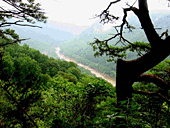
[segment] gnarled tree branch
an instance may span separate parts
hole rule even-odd
[[[147,82],[151,82],[155,84],[159,87],[161,88],[168,93],[168,91],[170,88],[170,87],[164,80],[157,76],[153,74],[143,74],[139,76],[136,80],[136,82],[147,81]],[[158,91],[159,92],[149,92],[141,91],[133,90],[133,93],[152,96],[157,96],[161,98],[163,100],[168,103],[169,106],[170,104],[170,100],[168,99],[164,96]]]
[[[139,20],[141,24],[142,28],[143,28],[149,42],[151,46],[151,48],[159,47],[158,46],[161,41],[162,43],[161,39],[157,33],[150,18],[147,4],[147,0],[138,0],[139,4],[139,10],[133,9],[132,11],[135,13]]]
[[[132,30],[130,29],[134,29],[134,27],[130,25],[129,24],[126,19],[127,17],[127,12],[132,10],[133,9],[137,9],[132,7],[131,7],[129,8],[125,8],[123,9],[124,13],[123,19],[122,20],[122,24],[119,26],[115,26],[115,31],[116,29],[117,34],[116,34],[112,37],[104,41],[110,42],[108,41],[110,41],[118,36],[119,36],[119,40],[115,45],[119,43],[120,41],[123,45],[125,41],[127,43],[133,45],[132,43],[123,37],[123,29],[126,24],[126,26],[131,32]],[[114,20],[118,20],[119,18],[112,15],[110,15],[108,10],[112,4],[117,3],[115,2],[111,2],[109,6],[108,6],[106,10],[105,10],[99,15],[101,19],[100,23],[101,22],[105,23],[104,24],[109,22],[110,21]],[[119,30],[116,28],[120,28],[120,30]],[[103,19],[102,17],[103,15]],[[113,18],[110,18],[111,17]]]
[[[170,100],[165,97],[158,92],[149,92],[141,91],[133,90],[133,93],[138,94],[146,95],[153,96],[158,96],[159,97],[169,105],[170,105]]]
[[[144,81],[151,82],[155,84],[159,87],[165,90],[166,90],[170,89],[170,87],[167,83],[167,82],[164,81],[164,80],[157,76],[153,74],[141,74],[136,80],[136,82]]]

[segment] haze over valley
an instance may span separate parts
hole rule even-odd
[[[14,26],[11,27],[17,31],[15,32],[19,34],[21,38],[30,38],[30,39],[22,42],[21,44],[22,46],[25,42],[26,43],[32,48],[34,48],[51,57],[57,58],[57,57],[55,53],[55,47],[60,46],[61,49],[61,53],[68,57],[75,59],[78,62],[83,64],[112,77],[113,78],[115,78],[116,73],[115,72],[116,70],[116,66],[114,62],[107,62],[108,57],[106,56],[98,57],[94,57],[94,53],[93,48],[88,44],[94,42],[95,38],[97,38],[100,40],[104,40],[110,38],[115,31],[114,27],[108,27],[107,25],[105,29],[105,25],[99,23],[99,20],[96,20],[91,26],[87,28],[83,31],[78,34],[76,32],[78,28],[78,26],[71,26],[73,27],[59,25],[54,23],[49,22],[45,24],[36,24],[44,28],[35,28],[25,27],[23,30],[22,27]],[[154,26],[158,32],[160,34],[170,27],[167,23],[170,19],[169,15],[170,13],[169,11],[165,11],[161,10],[162,11],[151,11],[151,19],[153,20]],[[136,17],[132,15],[132,16],[128,18],[129,23],[136,28],[131,32],[127,30],[126,32],[126,28],[124,35],[129,41],[134,42],[139,40],[144,42],[148,42],[146,37]],[[127,56],[127,59],[133,59],[137,57],[137,54],[136,54],[129,52]],[[68,30],[72,28],[72,33]],[[116,41],[118,40],[114,40],[112,42]]]

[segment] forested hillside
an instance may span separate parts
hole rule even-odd
[[[102,128],[117,127],[117,118],[122,118],[126,112],[128,123],[127,127],[133,127],[137,128],[142,127],[146,127],[151,128],[158,124],[159,127],[170,126],[169,119],[170,118],[168,104],[157,97],[159,96],[142,96],[138,94],[134,94],[132,101],[132,107],[128,107],[128,111],[117,114],[118,108],[115,107],[117,102],[116,97],[115,87],[100,78],[92,77],[81,73],[76,64],[72,62],[68,62],[54,59],[42,54],[37,50],[31,48],[27,45],[20,46],[16,44],[12,45],[6,45],[5,47],[1,47],[1,67],[0,74],[1,78],[0,93],[1,96],[0,101],[0,108],[1,112],[0,117],[0,127],[13,127],[18,128],[22,127],[27,128],[31,127],[48,128],[76,128],[91,127]],[[149,73],[156,74],[169,83],[169,73],[170,61],[168,60],[151,70]],[[133,89],[147,91],[156,91],[160,88],[155,87],[155,85],[147,83],[135,83]],[[0,43],[5,43],[3,39]]]
[[[100,108],[103,104],[107,106],[106,99],[115,103],[115,99],[110,99],[116,96],[112,85],[101,79],[82,74],[75,63],[58,60],[56,60],[45,55],[40,53],[39,51],[31,48],[25,44],[22,46],[16,45],[14,44],[1,48],[1,62],[2,60],[1,66],[0,79],[1,83],[0,94],[1,95],[0,102],[0,108],[1,112],[0,119],[0,127],[33,127],[33,121],[36,122],[36,125],[43,128],[48,127],[64,127],[69,126],[78,127],[87,123],[86,125],[91,125],[90,121],[94,118],[98,118],[95,111],[96,107]],[[29,116],[33,118],[33,120],[29,120]],[[26,112],[23,114],[23,107]],[[99,110],[98,114],[102,114]]]

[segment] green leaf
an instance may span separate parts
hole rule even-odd
[[[81,120],[81,116],[80,116],[75,120],[80,121]]]

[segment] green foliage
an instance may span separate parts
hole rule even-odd
[[[27,112],[33,119],[39,127],[80,127],[98,125],[102,126],[102,121],[106,114],[102,115],[102,110],[106,110],[100,106],[108,106],[110,100],[112,103],[116,104],[116,100],[114,100],[110,97],[115,97],[115,91],[113,87],[105,81],[101,79],[97,78],[91,77],[85,74],[82,74],[75,63],[57,60],[48,57],[40,53],[39,51],[32,49],[27,45],[22,46],[16,45],[9,45],[4,48],[5,50],[3,54],[2,68],[0,73],[1,77],[1,84],[0,93],[1,97],[0,101],[2,113],[0,117],[0,126],[5,127],[33,127],[34,125],[23,112],[14,101],[9,94],[10,93],[19,103]],[[108,113],[110,112],[109,108],[107,109]],[[102,116],[96,116],[96,113],[99,113],[97,114]],[[99,111],[95,110],[99,109]],[[106,102],[107,100],[108,104]]]
[[[165,107],[169,106],[161,99],[157,96],[151,96],[135,94],[133,96],[132,103],[129,107],[128,117],[127,117],[128,119],[131,124],[131,126],[136,125],[136,127],[165,127],[170,125],[168,120],[170,117],[170,115],[168,114],[170,110]],[[134,89],[137,90],[149,92],[155,92],[159,90],[155,85],[151,84],[141,83],[142,84],[136,83],[136,85],[134,85]]]
[[[164,80],[169,84],[170,80],[170,76],[169,78],[170,74],[170,71],[169,73],[170,69],[170,60],[168,59],[163,62],[159,64],[150,70],[150,73],[153,74],[157,75],[158,76]]]
[[[67,72],[73,74],[75,76],[77,76],[75,77],[79,80],[81,77],[81,72],[78,68],[74,67],[69,67],[71,68],[68,68]]]
[[[128,110],[123,112],[124,116],[127,120],[127,126],[130,127],[149,127],[147,128],[156,127],[167,127],[170,125],[169,121],[170,115],[169,113],[170,111],[169,107],[168,102],[161,98],[157,95],[153,96],[149,95],[133,94],[133,98],[131,99],[132,103],[127,106],[127,104],[123,104],[129,109],[126,109]],[[168,99],[169,100],[168,90],[163,91],[160,87],[158,87],[152,83],[144,82],[140,83],[135,83],[133,86],[134,90],[142,91],[147,93],[148,92],[153,93],[157,92],[163,96],[163,97]],[[159,64],[150,70],[148,73],[153,74],[154,74],[160,77],[169,84],[169,65],[170,60],[165,60],[165,61]]]
[[[6,73],[8,76],[12,76],[13,73],[15,69],[13,60],[12,59],[12,58],[8,52],[6,52],[3,57],[2,60],[4,61],[2,63],[4,67],[3,69]],[[1,73],[2,73],[2,72],[1,71]]]
[[[5,46],[5,52],[3,49],[2,65],[3,71],[0,72],[1,78],[0,85],[1,83],[0,94],[1,95],[0,102],[1,115],[0,118],[0,126],[5,127],[34,127],[33,123],[28,118],[11,98],[9,94],[5,90],[6,87],[16,99],[33,119],[37,123],[38,127],[71,127],[75,128],[84,127],[122,127],[123,125],[130,128],[132,127],[136,128],[143,127],[162,127],[169,126],[169,105],[156,96],[152,97],[138,94],[134,94],[131,104],[123,103],[122,105],[129,109],[126,111],[116,109],[116,94],[115,89],[112,85],[101,79],[86,75],[81,73],[76,64],[69,62],[57,60],[49,58],[38,51],[29,47],[28,45],[21,46],[17,45]],[[150,73],[158,75],[168,82],[169,82],[169,59],[150,70]],[[133,85],[135,90],[155,92],[159,90],[155,85],[147,83],[137,83]],[[8,80],[8,79],[10,79],[10,84]]]
[[[101,41],[98,39],[97,39],[93,42],[95,43],[91,43],[89,44],[93,47],[93,51],[95,51],[94,56],[99,57],[99,56],[103,56],[104,54],[109,57],[108,61],[115,61],[116,63],[117,58],[122,58],[126,59],[128,54],[130,54],[129,51],[133,51],[131,52],[137,51],[135,52],[139,54],[137,55],[143,55],[141,54],[146,53],[150,51],[151,47],[149,43],[139,42],[135,42],[132,44],[117,46],[110,45],[109,46],[108,41]]]
[[[70,82],[77,83],[77,79],[75,75],[74,77],[74,75],[70,73],[67,73],[60,71],[58,73],[59,76],[63,77],[63,78],[68,80]]]
[[[47,17],[43,15],[45,14],[40,7],[42,5],[39,3],[35,3],[34,0],[29,0],[25,3],[21,0],[11,0],[9,1],[2,1],[4,2],[10,6],[14,8],[16,8],[16,10],[9,10],[9,12],[6,12],[4,7],[2,7],[1,18],[0,20],[6,25],[6,23],[7,19],[14,18],[12,17],[19,18],[20,20],[21,23],[23,21],[21,20],[26,20],[27,22],[34,23],[33,19],[37,19],[35,20],[40,21],[46,22],[46,20],[45,20]],[[21,14],[25,14],[25,16],[23,15]]]
[[[128,100],[132,101],[131,102],[123,101],[119,107],[120,108],[115,108],[114,113],[115,114],[110,115],[109,113],[107,116],[109,119],[109,123],[112,123],[112,126],[117,128],[121,127],[132,128],[144,128],[163,127],[169,127],[170,124],[169,123],[170,116],[169,111],[170,113],[169,105],[157,96],[153,96],[137,94],[133,94],[133,98]],[[158,91],[158,89],[155,85],[151,84],[141,83],[136,83],[133,85],[135,90],[137,90],[149,92],[149,91],[153,92]],[[127,109],[122,109],[125,108]]]
[[[0,21],[0,27],[6,27],[10,26],[14,24],[15,25],[22,26],[26,26],[39,27],[33,25],[36,21],[43,22],[45,23],[47,18],[45,15],[45,14],[40,7],[40,3],[35,3],[34,0],[29,0],[26,2],[25,2],[21,0],[5,0],[1,2],[3,2],[9,6],[1,6]],[[0,46],[3,46],[8,44],[19,43],[21,42],[21,39],[19,39],[19,35],[14,32],[16,31],[11,29],[7,28],[9,29],[0,29],[0,37],[1,41],[4,40],[2,41],[4,42],[0,42]],[[24,22],[31,23],[29,24],[25,24]],[[9,8],[6,8],[7,7]]]

